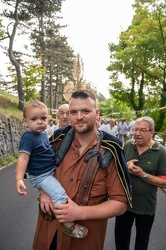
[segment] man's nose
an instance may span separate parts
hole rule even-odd
[[[82,119],[83,115],[81,111],[78,111],[77,115],[77,119]]]

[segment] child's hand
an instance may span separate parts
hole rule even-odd
[[[19,193],[17,194],[24,195],[24,196],[28,193],[24,191],[26,188],[26,187],[23,181],[24,180],[17,180],[16,183],[16,191]]]

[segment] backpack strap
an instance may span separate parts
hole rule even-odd
[[[62,161],[68,151],[70,147],[74,137],[74,133],[73,129],[70,129],[65,136],[61,142],[58,149],[56,151],[56,167],[58,167]]]
[[[87,165],[83,174],[78,190],[75,200],[75,202],[79,205],[87,205],[92,185],[97,172],[100,164],[100,149],[103,136],[103,133],[100,131],[98,131],[97,138],[98,139],[97,146],[96,144],[93,148],[88,151],[84,161],[87,162]]]

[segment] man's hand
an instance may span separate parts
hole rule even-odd
[[[134,163],[139,161],[137,160],[139,159],[133,159],[127,162],[129,173],[133,175],[137,176],[141,178],[144,174],[144,172],[140,167],[135,165]]]
[[[64,204],[54,204],[54,208],[53,210],[56,217],[59,221],[61,223],[69,222],[71,221],[75,221],[81,219],[77,216],[81,213],[79,213],[80,209],[80,207],[68,197],[68,203]]]
[[[145,173],[140,167],[133,165],[133,166],[130,171],[131,174],[137,176],[141,178],[141,176],[142,178]]]

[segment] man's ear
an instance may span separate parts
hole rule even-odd
[[[96,120],[99,120],[100,112],[100,110],[98,108],[96,111]]]

